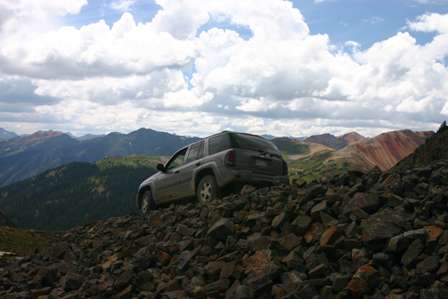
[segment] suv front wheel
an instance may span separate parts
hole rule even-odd
[[[196,195],[199,202],[202,203],[206,203],[213,200],[217,198],[219,193],[219,188],[216,181],[215,177],[211,175],[205,175],[200,181],[197,187]]]

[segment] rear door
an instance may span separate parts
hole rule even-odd
[[[176,197],[182,198],[192,196],[194,195],[193,176],[195,169],[200,166],[201,162],[199,161],[204,155],[204,141],[200,141],[200,142],[193,144],[189,147],[184,165],[178,169],[180,178],[179,187],[178,185]]]
[[[275,176],[279,176],[283,174],[283,160],[279,151],[271,142],[261,137],[253,135],[235,133],[237,134],[232,134],[232,142],[234,146],[238,151],[237,157],[237,167],[239,168],[253,171],[254,173]]]

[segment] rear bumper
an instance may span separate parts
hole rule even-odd
[[[289,184],[289,176],[276,176],[266,175],[254,173],[250,171],[229,171],[226,172],[220,185],[225,185],[233,183],[246,184],[255,184],[253,185],[262,184],[276,185],[285,184]]]

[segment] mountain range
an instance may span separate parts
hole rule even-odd
[[[94,162],[109,157],[122,157],[133,155],[169,156],[181,147],[200,139],[199,138],[181,136],[149,129],[140,129],[129,134],[115,133],[104,135],[93,135],[89,134],[78,138],[58,131],[39,131],[29,135],[16,136],[0,142],[0,187],[20,181],[56,167],[72,162]],[[386,170],[411,153],[420,145],[431,132],[416,133],[406,130],[385,133],[373,138],[367,138],[355,132],[351,132],[340,136],[329,134],[316,135],[305,138],[279,137],[269,136],[272,141],[290,161],[291,169],[298,175],[305,173],[313,173],[312,177],[320,176],[321,172],[330,169],[340,171],[351,169],[366,171],[376,166],[382,170]]]
[[[170,155],[183,146],[199,140],[200,138],[180,136],[148,129],[140,129],[129,134],[113,133],[84,140],[79,140],[61,132],[53,131],[41,131],[0,142],[0,186],[4,186],[36,175],[46,170],[72,162],[94,162],[109,157],[123,157],[131,155]]]
[[[13,132],[11,132],[2,128],[0,128],[0,142],[3,141],[5,141],[14,138],[19,136]]]
[[[302,180],[307,181],[320,179],[324,177],[330,177],[342,172],[351,171],[357,171],[366,172],[376,167],[383,171],[387,171],[403,159],[414,152],[418,147],[425,143],[426,139],[434,134],[433,132],[414,132],[410,130],[403,130],[384,133],[372,138],[366,138],[354,133],[337,137],[327,134],[321,135],[311,138],[305,140],[311,150],[308,155],[294,156],[290,156],[290,169],[293,177]],[[315,143],[310,143],[310,140],[321,144],[319,148]],[[346,140],[346,145],[342,147],[342,140]]]
[[[315,143],[327,146],[328,147],[338,150],[343,148],[349,144],[344,139],[340,138],[337,137],[331,134],[326,133],[326,134],[317,135],[311,136],[305,139],[304,142],[307,143]]]

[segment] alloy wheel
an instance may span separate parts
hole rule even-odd
[[[206,181],[207,182],[204,182],[200,191],[201,200],[204,202],[207,202],[211,200],[212,198],[212,184]]]

